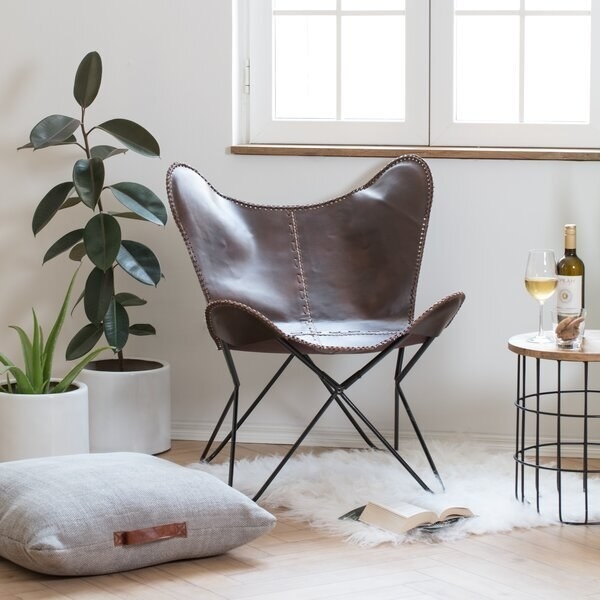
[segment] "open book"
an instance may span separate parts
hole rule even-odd
[[[452,524],[463,518],[475,516],[467,507],[449,507],[438,513],[411,504],[405,503],[390,507],[373,502],[369,502],[366,506],[355,509],[340,518],[356,520],[384,529],[401,534],[418,527],[428,530],[432,530]]]

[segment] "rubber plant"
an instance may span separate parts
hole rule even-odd
[[[90,271],[78,303],[82,300],[88,323],[78,331],[68,345],[66,355],[68,360],[77,359],[91,350],[104,335],[109,346],[113,347],[119,358],[119,366],[123,370],[123,352],[130,335],[153,335],[156,329],[149,323],[130,323],[129,308],[145,305],[147,301],[132,292],[115,290],[116,272],[120,270],[127,275],[126,281],[134,281],[156,287],[162,276],[159,260],[151,249],[138,241],[124,238],[123,225],[130,219],[142,220],[163,227],[167,222],[167,213],[164,204],[154,192],[140,183],[125,181],[110,184],[106,182],[106,164],[130,150],[145,157],[159,157],[159,144],[149,131],[129,119],[115,118],[90,127],[87,121],[87,111],[99,92],[102,78],[102,62],[99,53],[94,51],[87,54],[78,66],[74,80],[73,95],[80,108],[79,118],[55,113],[44,118],[31,129],[29,144],[19,147],[40,150],[58,146],[75,146],[85,155],[74,162],[70,179],[58,183],[42,198],[33,215],[32,228],[35,236],[59,213],[77,206],[89,209],[87,221],[82,226],[66,233],[50,246],[43,259],[44,263],[64,253],[77,262],[89,259]],[[108,134],[116,141],[116,145],[92,145],[91,139],[101,132]],[[108,209],[114,204],[117,210]]]
[[[19,367],[4,354],[0,354],[0,364],[4,366],[0,371],[7,374],[6,383],[0,385],[0,390],[12,394],[39,394],[62,393],[68,391],[70,387],[83,368],[109,347],[104,347],[93,350],[77,363],[63,378],[53,382],[51,379],[53,362],[56,345],[66,317],[70,297],[77,273],[77,270],[71,280],[58,315],[46,340],[41,326],[33,309],[33,331],[29,336],[20,326],[9,326],[16,331],[20,339],[23,359],[23,368]]]

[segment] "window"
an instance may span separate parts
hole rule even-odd
[[[251,77],[250,100],[250,140],[256,142],[293,143],[394,144],[401,138],[410,144],[427,144],[428,64],[428,6],[423,0],[272,0],[249,0]]]
[[[251,143],[300,144],[586,147],[600,147],[600,77],[590,77],[597,70],[598,40],[595,13],[600,0],[247,0],[249,74],[247,141]]]
[[[593,33],[592,0],[456,0],[452,2],[433,0],[431,26],[431,91],[430,135],[431,145],[467,145],[562,147],[596,147],[600,145],[599,106],[598,86],[594,84],[592,59],[598,55],[597,46],[598,34]]]

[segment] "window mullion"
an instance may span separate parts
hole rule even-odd
[[[518,118],[520,123],[524,123],[525,88],[525,0],[520,0],[519,33],[519,42],[520,46],[519,51],[519,114]]]
[[[342,33],[342,23],[341,8],[342,0],[337,0],[336,3],[336,119],[340,121],[342,114]]]

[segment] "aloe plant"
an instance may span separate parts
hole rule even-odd
[[[82,300],[88,323],[78,331],[68,345],[66,355],[69,360],[79,358],[92,349],[104,334],[108,344],[114,348],[122,362],[124,348],[130,335],[155,335],[155,328],[147,323],[131,324],[128,312],[129,308],[146,304],[146,300],[131,292],[116,292],[115,287],[115,271],[119,269],[138,282],[155,287],[162,277],[160,263],[154,252],[144,244],[123,237],[122,226],[127,219],[136,219],[162,226],[166,224],[167,214],[164,204],[156,194],[141,184],[128,181],[106,184],[105,162],[130,150],[147,157],[158,157],[160,153],[158,141],[144,128],[131,120],[115,118],[91,127],[86,121],[87,111],[99,92],[102,76],[102,62],[98,52],[90,52],[80,62],[75,77],[73,95],[80,108],[79,118],[56,114],[45,117],[30,132],[30,142],[19,148],[39,150],[55,146],[71,145],[80,148],[85,156],[74,163],[70,179],[57,184],[42,198],[33,215],[32,228],[35,236],[61,211],[77,206],[87,207],[93,213],[82,226],[66,233],[50,246],[43,259],[44,263],[66,252],[71,259],[80,262],[87,258],[91,268],[78,303]],[[91,137],[101,131],[110,135],[119,143],[115,145],[91,145]],[[108,210],[109,202],[115,202],[118,210]]]
[[[110,349],[109,346],[96,349],[89,353],[58,382],[51,382],[53,360],[57,342],[64,323],[68,308],[68,304],[77,273],[77,270],[71,280],[57,318],[46,341],[34,309],[32,309],[33,317],[33,331],[29,336],[20,326],[9,326],[16,331],[20,339],[23,357],[23,368],[19,367],[4,355],[0,353],[0,363],[6,367],[0,370],[2,374],[7,373],[6,383],[0,387],[4,391],[17,394],[37,394],[60,393],[67,391],[83,368],[105,350]]]

